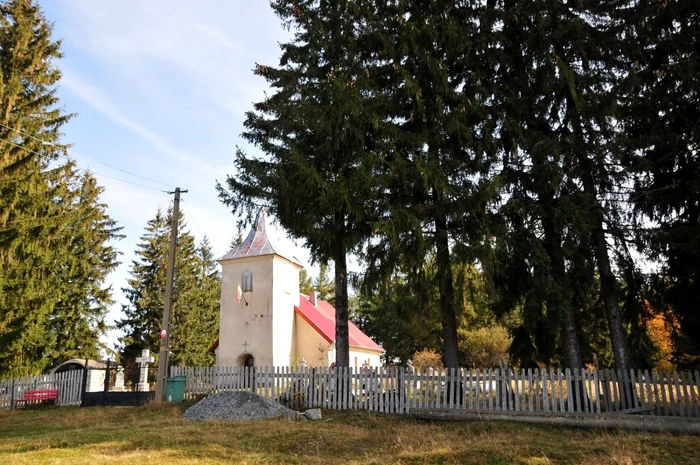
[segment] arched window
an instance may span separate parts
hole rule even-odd
[[[242,292],[251,292],[253,289],[253,274],[251,270],[245,270],[242,274],[241,280],[242,282]]]

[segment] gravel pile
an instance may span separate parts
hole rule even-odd
[[[183,417],[190,420],[216,420],[235,421],[257,419],[263,419],[284,417],[292,419],[296,418],[296,412],[270,400],[265,399],[248,391],[224,391],[207,397],[185,411]]]

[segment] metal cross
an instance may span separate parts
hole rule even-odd
[[[247,341],[247,340],[242,344],[244,347],[244,351],[246,352],[248,351],[247,348],[249,344]]]

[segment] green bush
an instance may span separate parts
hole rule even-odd
[[[469,330],[459,329],[459,339],[460,362],[465,367],[485,368],[497,367],[503,364],[508,364],[508,350],[511,342],[511,338],[507,329],[501,326],[496,325],[473,330]]]

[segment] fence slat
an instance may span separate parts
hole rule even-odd
[[[681,391],[679,385],[679,376],[677,371],[674,371],[673,378],[676,390],[676,405],[678,405],[680,416],[683,417],[685,416],[685,411],[681,394]]]
[[[682,404],[685,408],[686,416],[692,417],[692,405],[688,395],[688,387],[685,375],[682,369],[679,374],[680,374],[680,379],[682,399]]]
[[[639,408],[639,401],[637,391],[637,383],[635,377],[634,370],[630,368],[629,373],[629,389],[631,393],[631,402],[632,408]]]
[[[526,396],[528,404],[528,411],[531,412],[533,411],[533,405],[532,382],[532,369],[528,367],[527,372],[527,385]]]
[[[694,374],[694,383],[691,379],[689,383],[693,400],[695,415],[695,417],[700,417],[700,378],[699,374],[696,369],[693,374]],[[689,378],[692,372],[689,369]]]

